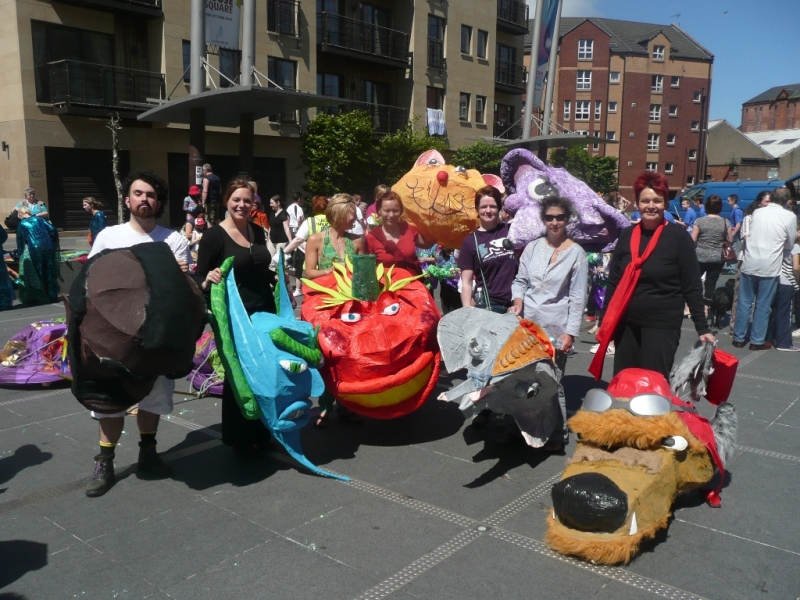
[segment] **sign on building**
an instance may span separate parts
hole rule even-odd
[[[234,50],[239,50],[240,10],[237,0],[205,0],[205,41],[207,45]]]

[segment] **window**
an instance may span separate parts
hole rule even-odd
[[[464,54],[471,54],[472,32],[472,27],[461,24],[461,52]]]
[[[593,40],[588,40],[582,39],[579,40],[578,53],[578,60],[592,60],[593,56]]]
[[[688,176],[686,181],[686,185],[692,187],[690,186],[694,186],[695,182],[695,180],[694,176]]]
[[[661,45],[653,45],[652,58],[655,61],[659,61],[663,62],[665,57],[665,46]]]
[[[577,70],[577,90],[591,90],[591,82],[592,72],[588,70]]]
[[[595,103],[594,112],[594,116],[595,120],[599,120],[601,118],[602,108],[602,101],[596,99]]]
[[[272,57],[268,57],[268,78],[278,86],[284,89],[288,89],[292,90],[296,89],[296,63],[293,61]],[[277,116],[272,115],[268,118],[272,121],[279,121],[283,123],[298,123],[297,110],[289,113],[283,113]]]
[[[576,101],[575,110],[575,121],[588,121],[590,117],[590,101]]]
[[[459,96],[459,120],[464,121],[469,121],[470,103],[470,94],[461,92]]]
[[[676,88],[680,87],[680,76],[672,76],[671,79],[671,87]]]
[[[571,105],[571,101],[569,100],[565,100],[564,103],[564,110],[563,115],[564,121],[568,121],[570,118]]]
[[[609,103],[608,101],[608,106],[607,111],[610,113],[616,113],[617,111],[617,102],[615,101],[610,101]]]
[[[521,131],[515,127],[515,107],[512,105],[498,104],[494,104],[494,119],[493,136],[507,139],[514,139],[521,135]]]
[[[647,147],[648,151],[658,151],[659,147],[659,142],[660,134],[650,133],[648,135]]]
[[[432,15],[428,15],[428,66],[440,70],[444,70],[446,65],[445,60],[444,46],[445,28],[445,19]]]
[[[697,158],[697,150],[695,149],[690,149],[688,155],[688,159],[691,161],[695,161]]]
[[[599,151],[600,147],[600,144],[596,142],[596,143],[593,144],[593,150],[595,151]],[[595,130],[593,135],[595,136],[593,137],[599,138],[600,136],[600,132]]]
[[[665,174],[672,174],[674,171],[674,163],[668,162],[665,165],[665,171],[664,169]]]
[[[617,140],[616,139],[616,132],[614,131],[607,131],[606,136],[607,139],[613,141]]]
[[[663,92],[663,75],[653,75],[652,80],[651,91],[657,93]]]
[[[662,105],[658,104],[650,104],[649,118],[650,122],[657,123],[661,121],[661,113]]]
[[[361,81],[361,94],[359,99],[364,102],[374,105],[380,105],[387,106],[391,104],[391,87],[388,83],[366,80]]]
[[[478,58],[487,58],[488,38],[489,35],[487,31],[481,30],[479,28],[477,35],[477,44],[476,53]]]
[[[699,131],[700,127],[700,125],[699,121],[692,121],[691,124],[691,131],[695,132]]]
[[[633,163],[632,161],[628,161],[627,164],[628,167],[633,167]]]
[[[619,84],[620,82],[620,72],[610,72],[609,80],[611,84]]]
[[[695,91],[693,94],[693,102],[696,103],[700,103],[702,98],[702,92],[700,91]]]
[[[333,97],[344,97],[344,90],[343,77],[339,75],[321,73],[317,73],[317,94],[319,95]]]
[[[285,35],[298,37],[296,3],[292,0],[268,0],[267,5],[267,27],[268,31],[275,32]]]
[[[189,84],[190,80],[191,46],[191,42],[188,40],[182,40],[183,66],[184,70],[183,81]]]
[[[240,74],[241,51],[221,48],[219,50],[219,62],[221,75],[219,79],[219,84],[220,88],[225,88],[233,86]]]
[[[677,117],[678,113],[678,106],[676,105],[670,105],[669,108],[669,116],[672,117]]]
[[[479,124],[485,124],[485,113],[487,97],[483,96],[476,96],[476,109],[475,122]]]
[[[657,162],[647,162],[646,165],[646,170],[648,171],[657,172],[658,164]]]
[[[438,110],[442,110],[444,105],[444,89],[429,86],[427,87],[426,102],[426,108]]]
[[[667,134],[667,145],[670,146],[674,146],[676,142],[676,134]]]

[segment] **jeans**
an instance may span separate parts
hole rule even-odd
[[[755,345],[761,345],[765,342],[772,303],[778,287],[779,277],[764,277],[740,273],[740,285],[737,306],[737,315],[734,327],[733,341],[738,342],[744,342],[752,309],[753,315],[753,321],[750,342]]]
[[[792,344],[792,332],[791,313],[793,300],[795,291],[793,285],[778,284],[769,320],[767,340],[772,341],[776,348],[789,348]]]

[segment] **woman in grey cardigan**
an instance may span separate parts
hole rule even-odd
[[[537,323],[557,342],[556,364],[562,375],[566,364],[566,356],[572,351],[574,340],[578,337],[587,298],[588,264],[584,250],[567,237],[566,226],[575,211],[569,198],[545,198],[541,204],[541,216],[547,228],[546,237],[529,242],[522,254],[517,275],[512,286],[513,305],[508,311]],[[559,385],[559,400],[562,411],[562,422],[544,449],[550,451],[560,451],[569,439],[566,424],[566,409],[563,389]]]

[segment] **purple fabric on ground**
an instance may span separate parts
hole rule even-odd
[[[34,385],[47,384],[71,379],[68,361],[63,353],[65,341],[66,323],[46,320],[37,322],[25,327],[10,339],[0,353],[0,385]]]

